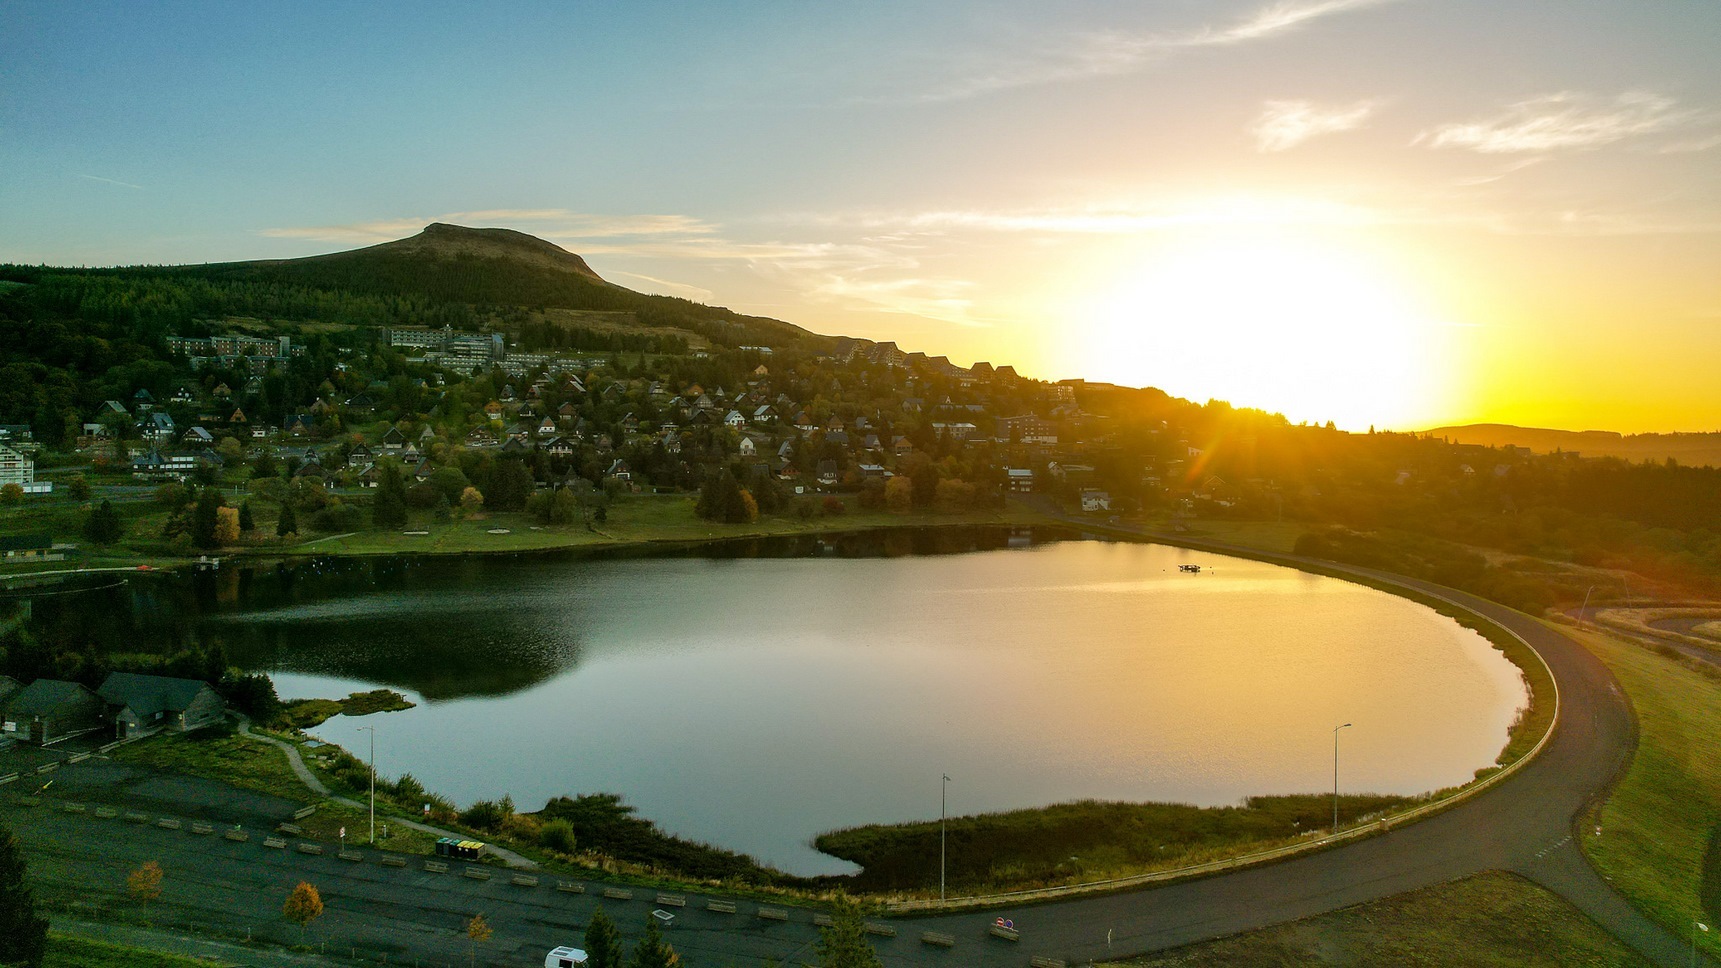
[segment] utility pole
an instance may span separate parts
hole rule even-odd
[[[1337,835],[1339,827],[1339,782],[1338,778],[1339,760],[1339,746],[1338,735],[1340,730],[1350,727],[1352,723],[1346,723],[1334,728],[1333,732],[1334,740],[1334,785],[1332,834]]]
[[[369,810],[370,842],[374,846],[376,839],[375,808],[375,728],[371,726],[358,727],[359,731],[368,731],[370,735],[370,795]]]
[[[945,901],[946,891],[946,822],[947,800],[947,786],[951,779],[947,774],[942,774],[941,791],[941,821],[940,825],[941,841],[940,874],[940,902],[942,907]]]

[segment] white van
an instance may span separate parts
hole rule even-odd
[[[573,947],[561,946],[550,951],[546,956],[544,962],[545,968],[574,968],[586,965],[588,960],[587,955],[584,951]]]

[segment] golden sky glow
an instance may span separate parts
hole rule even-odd
[[[431,221],[512,227],[565,245],[612,281],[970,361],[1009,363],[1033,377],[1101,379],[1284,412],[1292,419],[1405,429],[1478,421],[1621,431],[1721,429],[1721,31],[1717,3],[1500,4],[1497,0],[1255,0],[1138,4],[885,0],[839,8],[763,0],[708,9],[654,2],[451,8],[416,17],[388,5],[147,8],[112,0],[73,5],[22,0],[0,15],[7,73],[0,99],[0,260],[92,265],[292,257],[404,237]]]

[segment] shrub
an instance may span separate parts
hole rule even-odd
[[[577,848],[577,841],[573,827],[568,821],[559,819],[548,821],[542,825],[539,832],[540,843],[548,849],[564,854],[574,854]]]

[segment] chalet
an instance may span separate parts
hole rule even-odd
[[[237,425],[249,423],[248,418],[241,408],[236,407],[227,419],[227,423]]]
[[[31,560],[50,560],[55,557],[53,553],[51,536],[46,533],[0,536],[0,562],[10,563]]]
[[[7,484],[30,485],[34,480],[34,459],[26,453],[0,443],[0,487]]]
[[[518,436],[511,433],[501,446],[501,453],[507,455],[523,455],[527,453],[529,448],[523,435]]]
[[[744,416],[737,410],[730,410],[724,418],[724,424],[732,429],[739,429],[745,425],[746,421]]]
[[[795,450],[795,446],[793,441],[785,441],[777,448],[777,458],[784,460],[788,460],[793,458]]]
[[[869,433],[863,438],[862,445],[863,449],[875,451],[882,450],[882,443],[880,437],[876,434]]]
[[[1082,491],[1080,495],[1081,505],[1084,512],[1108,511],[1111,509],[1110,496],[1107,491],[1089,489]]]
[[[557,414],[560,419],[567,420],[572,419],[578,415],[578,408],[571,402],[567,402],[557,408]]]
[[[613,479],[624,482],[631,482],[631,469],[625,460],[617,459],[609,466],[604,475],[606,479]]]
[[[407,440],[404,434],[396,427],[391,426],[381,439],[380,443],[383,450],[387,452],[398,452],[406,446]]]
[[[427,481],[431,477],[435,470],[428,459],[419,461],[413,472],[413,476],[415,483],[421,483]]]
[[[291,416],[285,421],[284,428],[290,435],[302,435],[310,431],[315,425],[316,417],[312,414],[300,414]]]
[[[754,411],[751,419],[756,423],[766,423],[774,421],[776,418],[775,410],[768,403],[757,407]]]
[[[893,438],[891,446],[891,450],[894,456],[899,457],[905,457],[913,452],[913,443],[905,436],[898,435]]]
[[[754,440],[750,437],[741,437],[738,449],[739,456],[746,457],[754,457],[757,453],[757,448]]]
[[[838,482],[840,470],[838,464],[835,460],[821,460],[817,466],[817,479],[820,484],[828,486],[834,485]]]
[[[40,746],[49,745],[71,737],[99,729],[104,722],[105,706],[101,699],[78,683],[46,679],[39,679],[9,697],[0,718],[0,736]]]
[[[348,468],[356,468],[366,466],[375,462],[375,456],[368,446],[361,443],[355,446],[348,455],[347,464]]]
[[[1031,469],[1021,468],[1006,468],[1006,476],[1008,489],[1012,492],[1019,493],[1030,493],[1034,490],[1035,474]]]
[[[194,426],[186,431],[182,438],[182,442],[189,446],[208,446],[214,443],[213,435],[205,428],[201,426]]]
[[[107,703],[110,716],[115,728],[115,738],[122,740],[151,734],[158,731],[185,732],[225,720],[226,704],[205,681],[120,672],[109,674],[96,694]]]
[[[116,400],[107,400],[98,408],[97,415],[98,420],[103,416],[114,414],[130,417],[130,413],[124,405]]]
[[[146,419],[140,422],[139,427],[142,436],[148,439],[156,441],[169,441],[176,435],[176,425],[171,415],[165,412],[154,412],[148,414]]]
[[[882,479],[886,477],[886,472],[883,466],[876,464],[863,463],[857,466],[863,479]]]
[[[381,474],[377,464],[371,463],[363,466],[352,480],[359,488],[372,489],[379,487]]]
[[[571,457],[575,452],[575,448],[569,440],[560,436],[553,436],[542,444],[543,449],[553,457]]]
[[[835,444],[846,449],[850,444],[850,440],[848,434],[840,430],[827,432],[824,436],[825,442]]]
[[[213,396],[218,399],[230,399],[232,392],[229,386],[224,382],[217,385],[212,391]]]
[[[552,436],[556,433],[557,429],[556,423],[553,419],[546,417],[537,425],[537,435],[546,437]]]
[[[427,446],[434,441],[436,435],[434,430],[430,425],[426,424],[422,429],[418,437],[419,444]]]
[[[404,449],[400,452],[399,456],[402,462],[406,464],[410,464],[415,463],[421,459],[421,452],[417,446],[412,443],[408,443]]]
[[[133,408],[140,413],[148,413],[155,408],[156,402],[152,394],[146,389],[140,389],[133,395]]]
[[[492,420],[500,420],[505,412],[500,402],[492,401],[483,408],[488,418]]]

